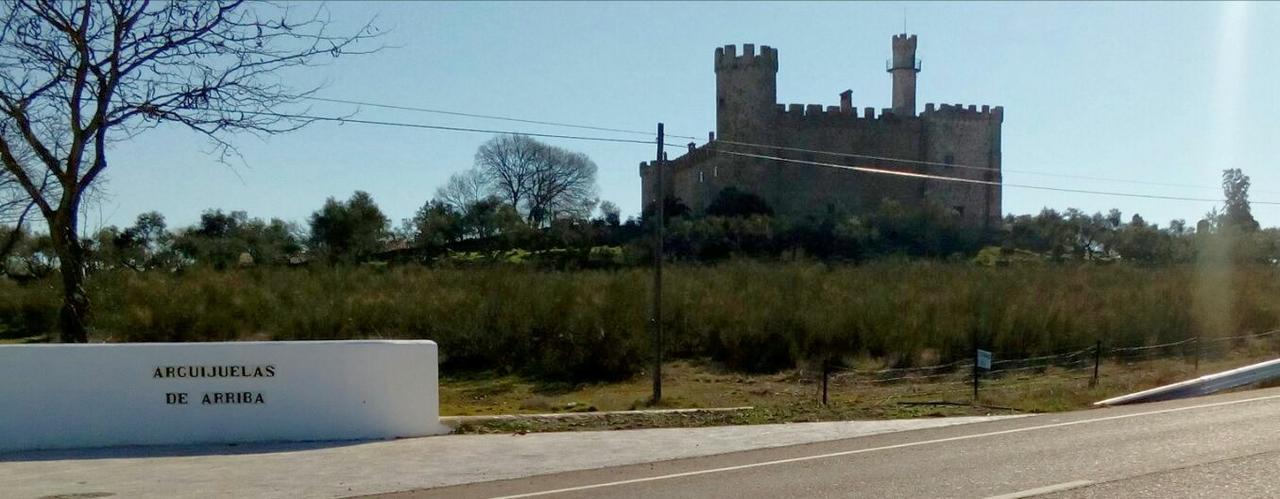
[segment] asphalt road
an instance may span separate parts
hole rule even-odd
[[[718,497],[738,499],[753,497],[1263,497],[1280,497],[1280,481],[1274,480],[1280,465],[1280,391],[1279,387],[1177,401],[1029,417],[703,457],[389,494],[385,498],[472,497]]]

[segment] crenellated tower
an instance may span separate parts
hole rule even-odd
[[[1004,108],[991,105],[922,103],[917,113],[916,79],[922,65],[916,57],[917,36],[905,33],[892,36],[892,55],[885,67],[892,77],[892,107],[856,107],[852,90],[840,91],[838,103],[779,104],[777,92],[778,50],[751,44],[715,48],[716,100],[716,128],[703,147],[689,142],[687,153],[662,164],[663,184],[659,189],[656,169],[652,163],[641,163],[642,195],[646,206],[656,201],[660,192],[687,205],[694,214],[705,214],[720,194],[731,188],[759,196],[780,216],[817,220],[876,212],[887,200],[910,206],[934,206],[947,210],[962,224],[990,228],[998,227],[1002,220],[1001,135]],[[749,145],[731,145],[724,141],[745,142]],[[870,167],[878,171],[843,167]]]
[[[754,44],[744,44],[742,54],[738,56],[735,44],[715,49],[717,136],[722,139],[746,142],[768,142],[769,121],[776,110],[777,95],[776,77],[778,69],[778,51],[768,46],[761,46],[758,55]]]
[[[892,74],[892,109],[894,114],[901,116],[916,116],[916,78],[921,69],[920,61],[916,58],[917,36],[904,33],[899,35],[894,35],[892,41],[892,59],[886,65],[886,71]]]

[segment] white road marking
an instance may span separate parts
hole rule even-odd
[[[616,486],[733,471],[800,462],[921,446],[1026,432],[1117,420],[1233,405],[1268,400],[1280,399],[1280,394],[1260,397],[1127,414],[1049,424],[915,442],[852,450],[739,465],[624,480],[498,497],[492,499],[512,499],[542,496]]]
[[[1078,480],[1040,487],[996,496],[989,497],[986,499],[1022,499],[1050,493],[1064,491],[1093,484],[1093,482],[1088,480]]]

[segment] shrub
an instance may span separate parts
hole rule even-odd
[[[869,356],[895,367],[958,360],[972,356],[973,340],[1005,359],[1041,355],[1090,346],[1098,339],[1113,347],[1160,343],[1195,336],[1258,331],[1280,325],[1280,281],[1273,267],[1211,268],[1039,263],[991,267],[939,261],[878,261],[857,266],[732,260],[716,266],[670,265],[666,271],[664,299],[665,346],[667,358],[710,358],[741,371],[771,371],[825,358]],[[453,373],[476,371],[516,372],[568,382],[619,379],[642,371],[650,358],[650,271],[639,269],[556,271],[498,264],[433,269],[416,265],[289,268],[265,267],[229,270],[196,269],[183,273],[104,271],[93,275],[88,288],[95,305],[94,339],[113,341],[205,341],[263,339],[292,340],[375,338],[424,338],[439,342],[443,370]],[[28,336],[53,331],[59,306],[56,276],[22,285],[0,279],[0,326],[5,336]]]

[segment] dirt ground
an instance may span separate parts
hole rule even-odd
[[[904,376],[855,372],[838,373],[828,378],[828,404],[821,404],[821,374],[799,368],[774,374],[752,375],[727,372],[710,362],[678,361],[663,365],[663,401],[655,406],[648,403],[653,383],[647,373],[623,382],[570,385],[535,381],[515,376],[444,377],[441,384],[441,415],[471,415],[573,413],[662,408],[751,407],[740,411],[716,413],[602,415],[594,418],[520,419],[462,425],[458,431],[478,433],[703,426],[712,425],[1032,413],[1085,409],[1098,400],[1274,358],[1272,354],[1244,348],[1195,362],[1184,358],[1137,358],[1123,361],[1109,360],[1101,362],[1097,384],[1091,387],[1093,360],[1083,360],[1069,367],[1033,367],[1010,371],[981,379],[978,400],[973,399],[972,372],[968,366],[958,366],[949,372],[908,373]]]

